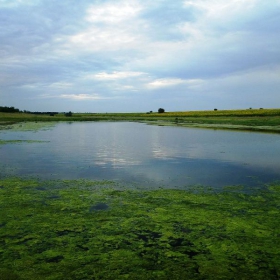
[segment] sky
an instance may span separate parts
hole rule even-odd
[[[0,106],[11,106],[27,111],[90,112],[140,112],[157,111],[159,107],[169,111],[182,111],[223,109],[280,108],[280,0],[149,0],[0,0]]]

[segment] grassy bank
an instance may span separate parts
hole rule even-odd
[[[2,178],[0,182],[0,280],[23,279],[70,279],[221,279],[280,279],[280,247],[279,243],[280,229],[279,221],[280,185],[271,185],[250,195],[239,193],[230,188],[218,194],[210,190],[198,189],[192,191],[174,190],[132,191],[118,186],[111,182],[95,182],[82,180],[70,181],[42,181],[13,178]]]
[[[45,121],[140,121],[153,124],[166,125],[171,125],[193,127],[203,127],[223,129],[255,130],[262,131],[280,132],[280,109],[249,109],[247,110],[228,110],[206,111],[171,112],[166,112],[161,114],[157,113],[86,113],[75,113],[70,117],[68,117],[63,114],[58,114],[54,116],[46,115],[37,115],[21,113],[0,113],[0,124],[5,125],[17,122],[36,121],[34,122]]]

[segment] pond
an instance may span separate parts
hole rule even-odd
[[[33,131],[5,130],[0,130],[0,138],[3,142],[0,146],[0,176],[33,176],[44,179],[74,179],[113,180],[125,185],[133,187],[164,188],[182,188],[195,185],[202,185],[217,188],[224,186],[241,185],[255,187],[280,179],[280,135],[276,134],[249,132],[161,126],[157,126],[131,122],[71,122],[67,123],[57,123],[47,129]],[[20,140],[20,142],[9,142],[4,140]]]

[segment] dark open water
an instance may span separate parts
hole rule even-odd
[[[280,135],[276,134],[188,128],[153,126],[144,124],[128,122],[75,122],[73,123],[59,123],[51,129],[36,132],[22,131],[0,130],[0,139],[5,140],[41,140],[47,142],[37,143],[21,143],[0,145],[0,175],[25,175],[51,179],[77,179],[84,178],[98,180],[116,180],[123,184],[131,186],[158,187],[166,187],[170,188],[194,185],[203,185],[215,187],[234,185],[256,186],[280,179]]]

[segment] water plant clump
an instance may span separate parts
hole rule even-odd
[[[53,128],[56,124],[55,122],[45,122],[27,121],[23,121],[21,122],[17,122],[10,124],[4,124],[0,125],[0,130],[19,131],[31,131],[35,132],[41,130],[48,130]]]
[[[203,189],[192,191],[162,189],[147,191],[130,190],[116,186],[111,182],[96,182],[84,180],[50,181],[41,181],[33,179],[3,178],[0,182],[0,279],[154,279],[280,279],[280,247],[279,243],[280,229],[279,221],[280,215],[280,184],[271,185],[251,195],[228,190],[218,193]]]
[[[29,143],[44,143],[49,141],[32,140],[1,140],[0,138],[0,145],[10,144],[14,144]]]

